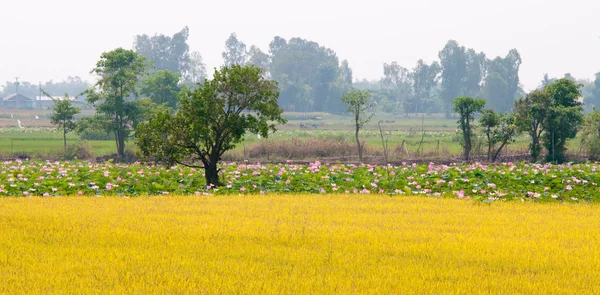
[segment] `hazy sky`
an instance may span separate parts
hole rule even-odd
[[[0,84],[15,77],[34,82],[62,79],[77,75],[89,80],[94,79],[89,74],[102,52],[119,47],[131,48],[136,34],[161,34],[171,35],[187,25],[190,29],[189,43],[192,50],[200,51],[209,70],[222,64],[221,54],[225,41],[231,32],[236,32],[239,38],[249,46],[253,44],[266,51],[270,41],[276,34],[285,38],[300,37],[315,41],[334,50],[340,59],[347,59],[354,71],[355,78],[375,79],[382,76],[382,63],[396,61],[404,67],[413,68],[419,58],[429,62],[436,59],[438,53],[449,39],[457,40],[460,44],[486,53],[488,57],[503,56],[512,48],[518,49],[523,59],[520,76],[526,89],[536,88],[544,72],[557,77],[569,72],[578,78],[592,78],[593,74],[600,71],[600,0],[505,0],[501,1],[475,0],[416,0],[412,1],[374,0],[367,1],[317,0],[290,1],[278,0],[189,1],[179,0],[162,1],[112,0],[20,0],[16,1],[3,1],[0,19]]]

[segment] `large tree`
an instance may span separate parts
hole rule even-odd
[[[528,133],[531,138],[531,142],[529,146],[529,151],[533,162],[537,162],[541,153],[541,137],[544,131],[545,131],[543,123],[547,117],[552,101],[548,93],[543,90],[538,89],[531,92],[524,97],[515,101],[514,105],[515,123],[519,131]]]
[[[521,63],[522,63],[520,55],[516,49],[511,49],[505,58],[497,57],[492,60],[488,61],[488,77],[493,78],[490,82],[486,77],[486,84],[489,82],[495,85],[491,87],[500,87],[500,84],[507,84],[501,86],[506,89],[503,93],[503,97],[496,93],[485,93],[486,98],[493,108],[498,112],[509,111],[511,106],[516,98],[518,97],[520,88],[519,71]],[[493,97],[493,102],[488,98]],[[504,81],[504,83],[500,82],[500,79]]]
[[[447,118],[451,116],[453,98],[454,99],[464,94],[464,85],[467,75],[466,51],[464,47],[461,46],[455,41],[451,39],[439,53],[440,63],[442,69],[441,80],[441,93],[440,97],[443,106],[443,110]]]
[[[220,186],[218,163],[225,152],[232,149],[242,141],[247,132],[259,134],[263,137],[268,137],[270,131],[275,131],[277,123],[286,123],[281,116],[282,112],[278,105],[277,100],[279,94],[276,82],[264,78],[259,67],[234,65],[230,67],[225,66],[214,72],[213,79],[205,81],[201,87],[193,90],[187,89],[182,92],[181,100],[175,114],[165,111],[161,111],[153,115],[149,121],[138,125],[136,131],[139,147],[144,155],[155,157],[170,164],[177,163],[192,167],[204,168],[207,185]]]
[[[579,100],[581,97],[580,89],[582,85],[565,78],[562,78],[545,87],[544,91],[547,92],[552,101],[547,116],[543,122],[545,132],[542,137],[544,146],[548,152],[545,161],[561,163],[565,161],[566,141],[575,137],[583,121],[583,109],[582,104]]]
[[[388,64],[384,62],[383,68],[384,74],[383,83],[387,90],[391,99],[396,102],[397,109],[402,109],[407,117],[408,113],[414,110],[411,106],[411,99],[413,96],[412,86],[413,82],[412,73],[407,69],[401,66],[395,61]]]
[[[156,71],[163,70],[167,70],[185,75],[190,69],[190,64],[189,45],[186,43],[189,36],[189,29],[187,26],[180,31],[172,36],[158,35],[151,36],[145,35],[138,35],[135,37],[134,48],[135,52],[145,57],[147,60],[152,62],[152,69]]]
[[[472,141],[474,125],[473,124],[475,120],[475,114],[482,112],[485,105],[485,101],[481,99],[474,99],[470,97],[458,97],[453,100],[454,108],[453,106],[453,111],[459,115],[458,125],[460,129],[463,139],[462,138],[463,152],[465,161],[469,161],[470,152],[472,148]]]
[[[91,73],[98,75],[99,79],[93,87],[87,91],[87,101],[95,106],[96,110],[95,119],[96,123],[102,127],[106,131],[114,134],[117,150],[119,156],[124,156],[125,146],[125,142],[132,132],[133,128],[140,118],[140,110],[136,101],[131,98],[137,96],[136,87],[139,80],[147,71],[148,67],[144,57],[131,50],[120,48],[112,51],[103,53]]]
[[[436,93],[436,88],[439,82],[439,76],[441,68],[438,62],[434,62],[429,65],[422,60],[419,60],[416,67],[413,70],[412,76],[413,80],[414,97],[413,102],[414,112],[417,113],[426,111],[427,106],[435,105]]]
[[[318,43],[299,38],[293,38],[288,41],[280,37],[275,37],[268,48],[271,56],[270,71],[271,77],[279,83],[281,93],[280,98],[280,105],[287,111],[308,111],[323,110],[332,102],[339,100],[341,93],[337,82],[340,75],[340,64],[338,58],[333,50],[320,46]],[[326,111],[341,112],[343,109]]]
[[[464,95],[474,97],[481,97],[481,85],[486,75],[487,69],[487,60],[485,55],[483,52],[477,53],[474,49],[469,49],[465,51],[466,67],[466,75],[464,83]]]

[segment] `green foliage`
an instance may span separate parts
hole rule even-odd
[[[359,132],[362,127],[370,121],[374,114],[367,116],[365,114],[366,111],[374,106],[374,103],[372,102],[370,92],[366,90],[352,90],[348,92],[348,93],[341,97],[341,101],[347,104],[348,112],[352,114],[355,130],[355,137],[356,139],[359,157],[359,161],[363,161],[363,145],[361,145],[359,138]]]
[[[457,122],[463,137],[462,143],[463,147],[464,155],[465,160],[468,161],[470,152],[472,147],[472,142],[473,132],[474,126],[472,125],[475,118],[474,115],[482,111],[485,105],[485,101],[481,99],[474,99],[471,97],[458,97],[453,100],[454,106],[453,111],[459,115],[460,117]]]
[[[550,165],[530,164],[482,165],[478,164],[460,165],[411,165],[393,166],[328,164],[314,163],[310,165],[282,164],[249,165],[242,163],[228,163],[222,166],[223,181],[227,186],[217,188],[207,185],[203,176],[194,168],[178,166],[164,167],[154,165],[98,163],[89,166],[86,162],[4,161],[0,163],[0,183],[10,184],[0,188],[0,196],[71,196],[79,194],[89,196],[129,196],[175,194],[185,195],[206,193],[222,195],[256,194],[263,193],[358,194],[416,195],[490,201],[496,200],[542,202],[600,202],[598,191],[600,176],[597,172],[598,164]]]
[[[600,159],[600,110],[594,109],[592,112],[588,113],[585,117],[582,125],[582,129],[580,133],[582,139],[582,143],[589,157],[594,160]]]
[[[178,101],[178,94],[181,89],[179,83],[181,76],[179,73],[175,73],[168,70],[161,70],[142,80],[143,84],[141,92],[142,94],[147,96],[155,103],[159,105],[164,105],[172,109],[176,108]]]
[[[515,116],[510,113],[496,113],[493,109],[489,109],[483,111],[479,120],[481,125],[484,129],[488,145],[488,160],[495,161],[505,146],[509,143],[514,142],[514,136],[517,134],[518,130],[515,124]],[[499,144],[501,145],[497,149],[493,149]]]
[[[97,74],[100,78],[91,90],[87,91],[88,96],[86,100],[96,107],[95,119],[90,119],[100,128],[115,135],[115,139],[119,156],[124,156],[125,148],[125,140],[129,137],[135,126],[141,119],[141,113],[138,101],[132,101],[131,98],[137,96],[136,87],[141,76],[146,73],[148,67],[144,57],[131,50],[127,50],[119,48],[109,52],[103,53],[92,73]]]
[[[581,96],[580,89],[582,85],[576,83],[568,79],[564,78],[556,81],[544,88],[544,91],[551,97],[552,101],[546,117],[542,122],[545,132],[542,137],[543,144],[547,151],[546,161],[561,163],[565,161],[566,141],[575,137],[583,121],[582,105],[578,100]]]
[[[80,108],[73,106],[71,101],[68,99],[68,95],[65,95],[65,98],[62,100],[54,100],[55,106],[54,104],[53,113],[51,117],[51,123],[56,126],[62,130],[65,150],[67,146],[66,139],[66,133],[74,130],[76,126],[75,122],[73,121],[75,115],[80,113]]]
[[[529,146],[529,151],[533,162],[537,162],[541,152],[541,137],[545,129],[543,122],[548,116],[552,100],[546,91],[542,90],[534,90],[525,97],[515,101],[514,105],[515,123],[519,132],[525,132],[529,134],[532,140]]]
[[[268,137],[270,131],[275,131],[276,123],[285,123],[277,101],[278,95],[277,83],[262,77],[259,67],[234,65],[230,67],[225,66],[215,72],[212,80],[205,81],[202,87],[193,90],[183,89],[180,103],[175,114],[164,110],[154,114],[150,120],[138,125],[136,131],[140,149],[145,156],[151,156],[163,161],[204,168],[207,183],[216,186],[220,185],[217,166],[223,154],[243,141],[244,135],[248,132]],[[198,160],[203,166],[197,165]]]

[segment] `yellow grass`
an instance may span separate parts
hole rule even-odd
[[[283,196],[202,197],[178,196],[135,198],[0,198],[0,293],[60,294],[86,294],[103,293],[126,294],[239,294],[348,294],[353,293],[386,294],[600,294],[600,207],[596,205],[497,203],[490,205],[459,200],[404,197],[287,195]]]

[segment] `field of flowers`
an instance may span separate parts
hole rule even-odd
[[[0,196],[28,196],[113,195],[126,196],[176,194],[222,194],[226,195],[284,193],[333,194],[423,195],[433,197],[452,197],[485,201],[506,200],[576,202],[599,201],[600,165],[596,163],[558,165],[518,164],[508,163],[489,166],[480,164],[460,165],[410,165],[390,166],[335,164],[315,162],[308,165],[292,164],[272,164],[224,163],[221,168],[224,187],[207,187],[202,170],[178,166],[171,167],[151,166],[138,163],[129,165],[108,163],[94,163],[81,161],[65,162],[7,161],[0,163]]]
[[[334,194],[320,196],[303,194],[271,195],[264,196],[163,196],[130,198],[114,197],[0,198],[0,294],[348,294],[599,294],[600,260],[600,206],[595,204],[496,202],[490,205],[467,200]]]

